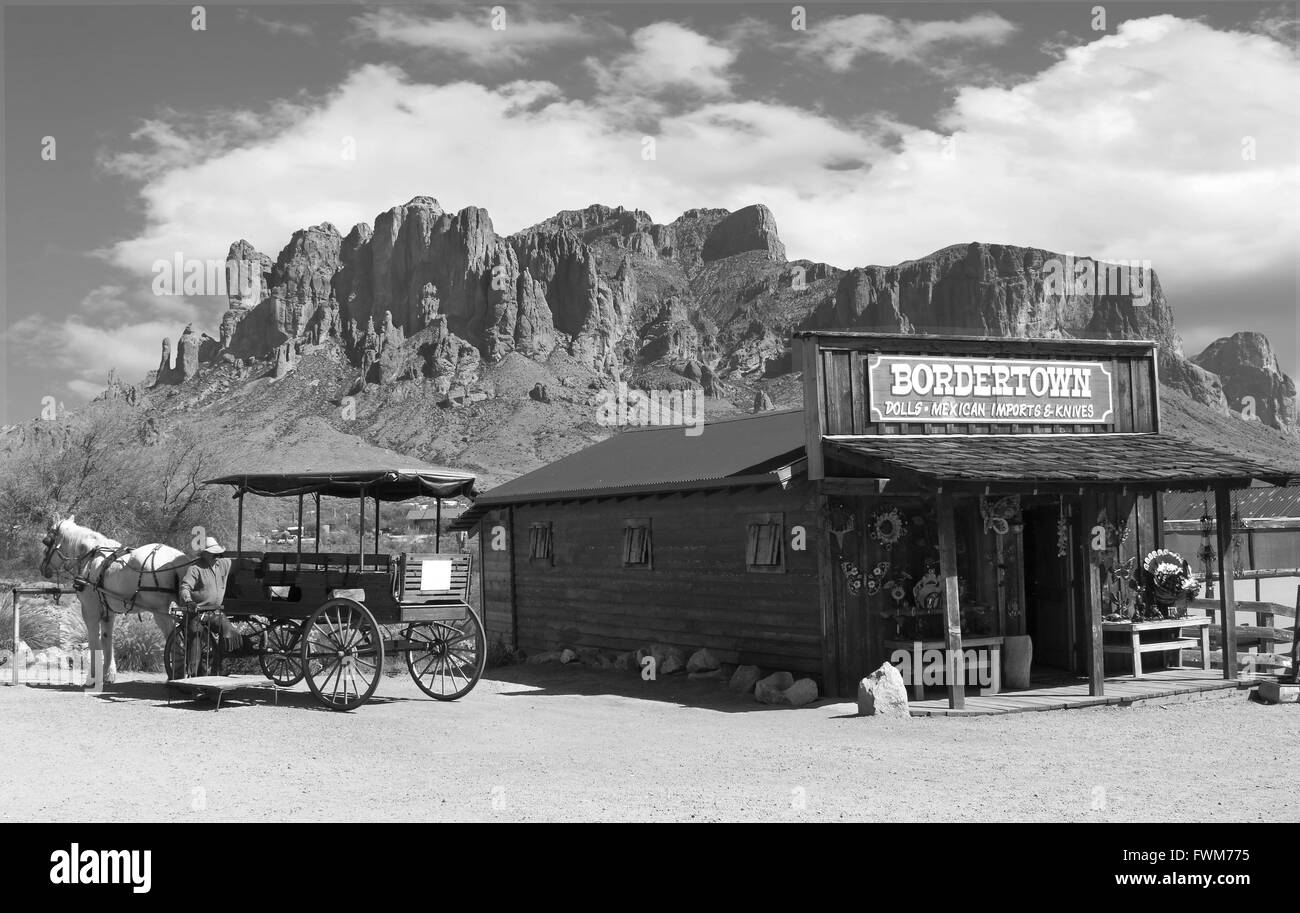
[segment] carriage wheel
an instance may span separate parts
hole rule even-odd
[[[405,656],[408,671],[420,689],[434,699],[446,701],[458,699],[471,691],[481,677],[486,661],[486,638],[478,616],[473,609],[467,607],[467,617],[456,621],[437,621],[414,624],[407,628],[405,636],[409,642]]]
[[[302,658],[301,625],[293,621],[278,621],[270,624],[264,631],[264,639],[258,656],[260,668],[266,677],[282,687],[290,687],[303,680],[304,672]]]
[[[166,676],[168,681],[189,677],[185,667],[186,636],[184,622],[175,625],[169,634],[164,647],[163,659]],[[217,654],[219,647],[218,640],[219,634],[205,628],[209,638],[209,656],[214,658]]]
[[[316,609],[304,624],[302,642],[302,663],[309,689],[321,703],[333,710],[351,710],[364,704],[375,691],[382,673],[384,654],[383,636],[373,616],[365,606],[351,599],[335,597]]]

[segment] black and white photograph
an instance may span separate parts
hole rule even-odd
[[[0,311],[0,828],[46,842],[23,878],[68,898],[171,894],[167,843],[200,845],[205,867],[250,850],[257,831],[186,825],[387,824],[375,839],[409,842],[417,824],[848,823],[890,825],[840,840],[918,880],[949,864],[1013,874],[1017,858],[1050,860],[1060,824],[1087,823],[1080,887],[1202,889],[1217,901],[1281,903],[1300,810],[1300,407],[1300,106],[1295,2],[512,2],[3,3],[3,294]],[[1125,829],[1164,826],[1158,841]]]

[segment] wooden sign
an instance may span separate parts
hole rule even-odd
[[[1018,359],[872,355],[868,361],[870,421],[888,423],[961,423],[1106,425],[1114,423],[1112,377],[1107,367],[1100,362]]]

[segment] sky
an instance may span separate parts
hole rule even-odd
[[[732,3],[425,5],[205,5],[201,24],[190,5],[6,5],[3,10],[4,300],[0,308],[0,424],[36,417],[49,396],[73,409],[102,390],[110,371],[133,383],[158,365],[161,341],[191,324],[216,336],[225,296],[156,293],[156,261],[220,261],[241,237],[274,258],[295,229],[330,221],[343,231],[417,195],[435,196],[446,210],[481,205],[504,234],[593,202],[641,209],[665,223],[691,208],[768,205],[789,255],[842,267],[897,263],[968,241],[1025,245],[1095,257],[1152,261],[1190,356],[1219,336],[1246,329],[1268,334],[1288,374],[1300,375],[1297,287],[1300,181],[1295,5],[1263,3],[1104,3],[1075,2],[842,4]]]

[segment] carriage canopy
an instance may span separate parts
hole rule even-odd
[[[205,484],[231,484],[237,494],[251,494],[268,497],[284,497],[316,494],[325,496],[355,499],[359,497],[372,498],[384,501],[399,501],[421,497],[449,498],[464,495],[475,496],[475,477],[471,474],[449,469],[370,469],[366,470],[314,471],[279,473],[238,473],[207,480]]]

